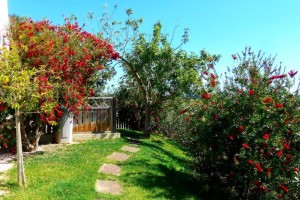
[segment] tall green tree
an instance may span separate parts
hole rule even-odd
[[[181,95],[196,92],[193,86],[199,86],[198,70],[204,65],[215,62],[220,58],[215,55],[210,55],[204,51],[199,55],[192,53],[188,53],[180,47],[188,41],[188,29],[185,29],[181,42],[178,46],[173,47],[172,43],[174,34],[170,39],[167,34],[163,34],[162,29],[162,24],[158,21],[153,27],[153,31],[151,35],[141,32],[139,28],[142,21],[141,19],[136,20],[131,18],[133,11],[129,9],[126,11],[128,18],[123,28],[118,25],[122,24],[112,20],[109,14],[104,14],[101,20],[102,24],[101,29],[107,30],[101,32],[107,35],[101,35],[101,37],[106,37],[112,43],[114,43],[116,48],[121,52],[120,63],[125,73],[126,78],[135,82],[136,87],[139,91],[140,95],[143,100],[145,125],[144,130],[145,137],[150,137],[150,114],[151,110],[155,113],[165,100]]]

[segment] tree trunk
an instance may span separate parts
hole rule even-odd
[[[16,133],[17,157],[17,178],[19,186],[25,186],[26,182],[24,166],[23,158],[22,145],[21,132],[20,117],[20,113],[19,109],[16,109],[15,113],[16,127]]]
[[[150,129],[151,131],[150,122],[150,105],[147,103],[149,102],[145,103],[145,114],[144,129],[144,136],[145,138],[149,138],[150,136]]]

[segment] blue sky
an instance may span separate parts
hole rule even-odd
[[[162,22],[165,32],[172,34],[174,27],[178,25],[177,38],[180,39],[181,34],[186,27],[190,29],[190,42],[182,47],[188,51],[199,52],[204,49],[213,54],[220,54],[222,57],[220,62],[216,65],[217,72],[222,73],[226,68],[234,63],[230,55],[239,52],[243,50],[245,46],[251,46],[254,51],[262,50],[267,55],[277,55],[277,62],[280,62],[289,69],[293,69],[300,70],[300,0],[105,0],[25,0],[8,0],[9,13],[24,16],[31,17],[36,20],[47,18],[55,24],[62,23],[63,19],[62,15],[68,16],[74,14],[82,21],[84,21],[88,12],[92,12],[99,16],[103,11],[103,5],[106,4],[112,9],[114,4],[118,4],[118,9],[114,16],[119,20],[125,17],[124,12],[126,8],[132,8],[134,11],[134,17],[144,19],[142,30],[151,34],[152,25],[159,20]]]

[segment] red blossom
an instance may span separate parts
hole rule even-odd
[[[288,190],[289,190],[286,186],[282,185],[279,187],[286,192],[288,192]]]
[[[279,103],[275,103],[275,107],[280,109],[284,107],[283,105]]]
[[[248,163],[251,165],[254,163],[253,160],[249,159],[251,160],[248,160]]]
[[[254,165],[259,172],[263,172],[263,168],[261,167],[260,163],[254,163]]]
[[[238,57],[234,54],[232,54],[232,57],[235,61],[237,58]]]
[[[232,135],[230,134],[226,137],[230,140],[233,140],[234,139]]]
[[[238,128],[239,131],[242,132],[244,131],[244,128],[241,124]]]
[[[269,140],[269,134],[267,133],[266,134],[265,133],[263,137],[265,140]]]
[[[213,95],[209,93],[205,93],[201,95],[202,97],[202,98],[206,99],[210,99],[212,96]]]
[[[4,111],[5,109],[4,103],[0,102],[0,111]]]
[[[299,172],[299,169],[298,168],[294,168],[294,172],[297,173]]]
[[[275,154],[280,157],[280,155],[281,157],[283,153],[282,150],[280,150]]]
[[[204,70],[203,73],[204,75],[208,75],[208,71]]]
[[[273,99],[271,98],[273,97],[267,97],[263,99],[262,102],[265,103],[271,103]]]
[[[213,118],[214,116],[214,120],[218,120],[218,115],[216,114],[214,114]]]
[[[254,90],[250,89],[249,92],[250,95],[254,95],[255,94]]]
[[[285,149],[290,149],[290,146],[288,144],[284,143],[283,146]]]
[[[190,116],[187,116],[185,119],[188,124],[190,121]]]
[[[245,149],[249,149],[250,148],[248,144],[247,143],[243,143],[242,145],[244,148]]]
[[[188,109],[186,108],[187,109],[180,110],[179,114],[183,114],[186,113]]]
[[[275,75],[270,77],[269,80],[272,80],[284,78],[286,77],[286,74],[281,74],[283,75]]]
[[[268,176],[271,176],[272,169],[270,168],[266,168]]]
[[[291,76],[289,77],[294,77],[298,72],[298,71],[291,70],[288,74]]]

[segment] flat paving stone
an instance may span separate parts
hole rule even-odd
[[[100,180],[96,180],[96,191],[99,193],[111,194],[116,195],[121,194],[121,189],[122,189],[118,181],[114,181]]]
[[[119,176],[120,174],[121,169],[120,166],[113,164],[103,164],[99,170],[98,171],[99,173],[103,173],[108,174]]]
[[[140,148],[128,146],[124,146],[120,149],[123,151],[125,151],[135,153],[139,151],[140,149]]]
[[[114,153],[108,156],[107,158],[118,161],[122,162],[128,159],[130,156],[126,154],[117,152],[114,152]]]
[[[7,171],[13,167],[13,164],[11,163],[8,163],[4,164],[0,164],[0,173],[6,172]]]
[[[3,196],[9,193],[8,191],[0,190],[0,196]]]

